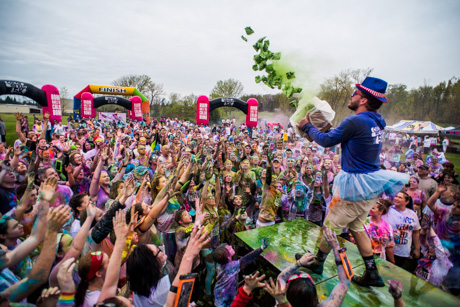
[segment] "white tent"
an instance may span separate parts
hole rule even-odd
[[[394,125],[385,127],[385,131],[386,130],[409,133],[428,134],[438,134],[444,128],[435,124],[430,121],[403,120],[402,120]]]

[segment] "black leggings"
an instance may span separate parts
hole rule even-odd
[[[411,259],[408,257],[402,257],[395,255],[394,254],[395,264],[398,266],[411,273],[415,273],[414,272],[417,266],[417,260],[413,259]]]

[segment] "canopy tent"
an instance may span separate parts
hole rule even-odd
[[[457,127],[453,129],[445,130],[441,131],[441,134],[450,135],[459,135],[460,137],[460,126]]]
[[[392,126],[385,127],[386,130],[401,132],[409,133],[430,134],[437,134],[444,128],[435,124],[430,121],[403,120],[401,121]]]

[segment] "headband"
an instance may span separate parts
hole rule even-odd
[[[93,252],[90,254],[91,258],[91,262],[90,269],[88,273],[87,278],[89,280],[93,279],[97,271],[101,268],[103,260],[103,256],[102,252],[98,251],[99,252]]]

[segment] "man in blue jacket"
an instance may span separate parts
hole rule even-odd
[[[331,147],[340,143],[342,150],[342,171],[334,178],[333,195],[328,214],[324,223],[328,227],[339,233],[344,228],[348,228],[353,236],[366,266],[366,271],[361,277],[353,276],[352,281],[361,286],[370,286],[383,287],[384,283],[378,271],[373,255],[373,251],[369,237],[364,230],[363,225],[371,209],[383,192],[390,194],[400,191],[409,178],[407,175],[389,171],[381,170],[379,156],[383,143],[383,131],[386,124],[383,118],[377,111],[387,100],[385,96],[387,82],[377,78],[367,77],[362,84],[356,84],[356,88],[351,96],[348,107],[356,114],[345,119],[339,127],[328,132],[321,132],[312,125],[309,120],[309,114],[296,125],[309,135],[315,142],[324,147]],[[322,274],[325,260],[331,249],[322,237],[315,262],[307,267],[315,273]]]

